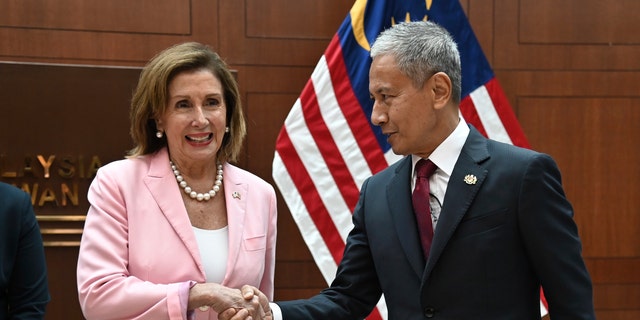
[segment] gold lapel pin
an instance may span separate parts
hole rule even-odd
[[[476,184],[477,180],[477,177],[475,175],[469,174],[464,177],[464,182],[469,185],[473,185]]]
[[[240,196],[239,192],[233,192],[232,195],[233,198],[238,199],[240,200],[241,198],[241,194]]]

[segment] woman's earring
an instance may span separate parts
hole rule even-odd
[[[160,139],[161,138],[163,137],[163,132],[159,130],[156,132],[156,137]]]
[[[227,134],[230,130],[230,128],[228,127],[227,128],[226,126],[225,131]]]

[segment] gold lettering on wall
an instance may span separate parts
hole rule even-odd
[[[67,199],[71,201],[72,206],[77,206],[78,204],[78,187],[77,183],[72,184],[73,188],[74,188],[73,192],[70,190],[66,183],[62,183],[61,185],[62,201],[62,206],[66,206],[67,204]]]
[[[52,163],[55,158],[55,155],[52,155],[45,161],[43,156],[42,155],[38,155],[37,158],[39,162],[42,166],[44,169],[44,178],[50,178],[50,168]]]
[[[0,154],[0,178],[5,182],[15,185],[31,195],[31,201],[33,205],[38,207],[51,206],[55,207],[78,206],[81,194],[86,194],[87,190],[80,190],[80,182],[87,182],[94,177],[98,170],[102,165],[101,159],[96,155],[86,158],[82,155],[66,155],[62,156],[38,154],[34,157],[30,155],[25,155],[21,157],[14,157],[4,154]]]

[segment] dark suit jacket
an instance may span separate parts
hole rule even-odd
[[[0,182],[0,320],[35,319],[43,319],[46,306],[50,299],[48,289],[45,259],[41,233],[28,194],[13,186]]]
[[[428,261],[425,266],[411,201],[411,157],[406,157],[365,181],[353,217],[354,227],[348,237],[344,254],[332,286],[311,299],[278,303],[283,313],[284,320],[311,319],[359,319],[367,316],[384,292],[390,320],[431,319],[497,319],[513,320],[540,319],[540,285],[544,288],[552,319],[594,319],[591,282],[581,255],[581,245],[573,218],[573,210],[562,189],[560,174],[555,162],[549,156],[487,139],[472,128],[450,178]],[[467,174],[477,177],[476,183],[465,183]]]

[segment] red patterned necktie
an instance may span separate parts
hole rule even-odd
[[[429,178],[435,171],[437,167],[434,163],[429,160],[422,159],[417,162],[415,167],[416,177],[415,187],[412,196],[412,200],[417,222],[424,254],[425,262],[428,258],[433,235],[433,229],[429,201]]]

